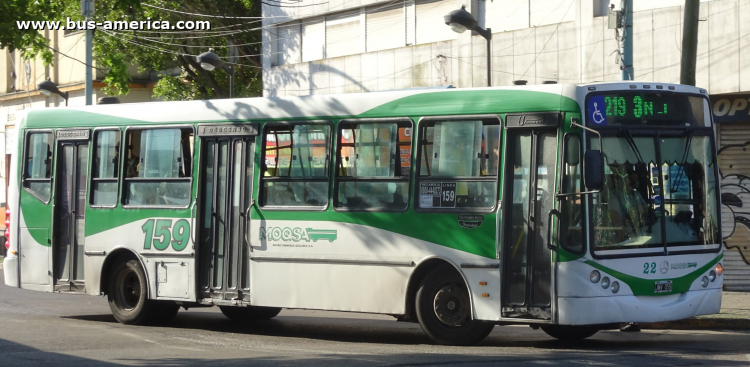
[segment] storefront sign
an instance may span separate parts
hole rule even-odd
[[[710,97],[711,101],[714,123],[724,123],[741,122],[750,123],[750,94],[739,94],[735,95],[715,95]]]

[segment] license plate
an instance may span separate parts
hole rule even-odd
[[[654,289],[654,293],[667,293],[672,292],[672,283],[671,279],[666,281],[656,281],[655,284]]]

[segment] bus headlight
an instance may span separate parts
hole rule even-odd
[[[701,283],[704,288],[709,284],[709,278],[707,276],[703,276],[701,280]]]
[[[593,270],[590,275],[590,279],[592,283],[597,283],[601,279],[601,275],[599,271],[597,270]]]
[[[620,286],[619,287],[619,282],[615,281],[614,281],[611,286],[611,289],[612,293],[618,293]]]
[[[717,265],[715,267],[716,274],[720,276],[723,274],[723,267],[721,263],[717,263]]]
[[[609,288],[610,284],[610,279],[608,277],[604,277],[601,282],[601,285],[603,289],[605,289]]]
[[[710,281],[713,282],[716,280],[716,275],[717,275],[715,271],[713,270],[711,270],[708,276]]]

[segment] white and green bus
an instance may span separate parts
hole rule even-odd
[[[283,308],[347,311],[391,315],[402,321],[418,322],[432,340],[442,344],[473,344],[483,339],[495,325],[528,324],[560,339],[581,339],[620,323],[674,320],[719,312],[721,302],[722,258],[718,179],[714,133],[706,90],[687,86],[652,83],[621,82],[580,85],[548,85],[474,89],[413,90],[356,94],[110,105],[32,110],[18,125],[18,149],[12,160],[9,194],[9,255],[4,261],[4,280],[10,286],[39,291],[106,295],[116,320],[130,325],[171,320],[180,307],[218,306],[232,320],[272,319]]]

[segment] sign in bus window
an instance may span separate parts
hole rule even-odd
[[[428,209],[477,208],[490,208],[494,206],[496,193],[499,158],[500,125],[496,117],[486,119],[446,120],[423,121],[421,128],[421,137],[419,149],[420,157],[419,167],[418,202],[419,208]]]

